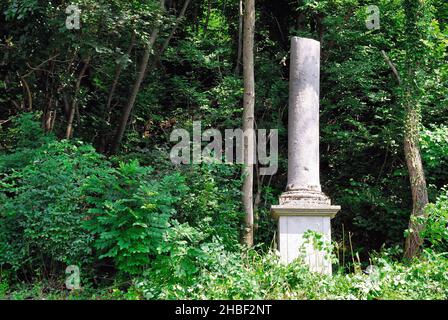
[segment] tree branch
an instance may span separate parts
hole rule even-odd
[[[381,50],[381,52],[385,60],[388,64],[393,72],[399,84],[400,85],[402,84],[401,79],[399,74],[395,66],[389,58],[385,51],[383,50]]]

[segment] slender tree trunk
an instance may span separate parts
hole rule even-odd
[[[199,6],[197,1],[196,4],[193,9],[193,30],[196,34],[198,30],[198,19],[200,3]]]
[[[20,78],[22,85],[24,88],[27,96],[28,106],[28,110],[31,111],[32,111],[32,96],[29,85],[28,84],[24,76]]]
[[[242,48],[243,34],[243,0],[239,0],[239,18],[238,37],[238,46],[237,57],[237,61],[235,69],[235,75],[239,75],[241,67]]]
[[[109,93],[106,105],[106,110],[109,116],[111,110],[111,106],[112,100],[116,90],[121,73],[123,68],[122,64],[117,64],[115,71],[114,77],[111,88],[109,92]],[[129,57],[135,44],[135,34],[133,31],[131,38],[130,44],[126,53]]]
[[[74,91],[73,98],[71,106],[69,110],[68,124],[67,125],[65,138],[70,139],[73,135],[73,123],[77,107],[77,101],[78,95],[80,88],[81,82],[89,65],[90,61],[90,56],[89,56],[85,59],[84,63],[77,80]]]
[[[244,132],[254,130],[255,85],[254,72],[254,42],[255,20],[255,0],[245,0],[244,28],[243,43],[243,65],[244,87],[244,93],[243,102],[244,106],[243,117],[243,128]],[[254,176],[253,169],[253,156],[255,149],[255,145],[254,136],[244,140],[244,158],[245,166],[243,172],[244,178],[242,191],[243,195],[243,204],[245,211],[245,222],[244,243],[249,246],[253,245],[254,241],[253,226],[254,222],[253,205],[253,180]]]
[[[418,218],[426,217],[425,211],[425,207],[428,203],[428,197],[427,188],[422,160],[418,143],[419,142],[420,114],[414,105],[408,104],[406,113],[404,141],[404,150],[410,181],[413,207],[408,227],[410,231],[405,243],[405,257],[410,258],[417,256],[421,252],[423,241],[420,235],[425,226]],[[413,103],[409,98],[408,103]]]
[[[167,48],[174,35],[182,20],[184,16],[190,2],[190,0],[185,0],[184,4],[177,18],[174,26],[166,40],[164,42],[161,48],[153,60],[150,67],[148,71],[152,71],[153,69],[159,61],[164,52]]]
[[[382,55],[390,67],[396,78],[400,87],[404,89],[404,105],[405,109],[404,128],[404,138],[403,142],[405,158],[410,181],[412,200],[413,206],[408,227],[410,232],[405,241],[405,250],[404,257],[411,258],[419,254],[422,248],[423,240],[420,235],[425,226],[418,218],[426,217],[424,208],[428,203],[428,196],[423,164],[419,147],[419,135],[421,123],[421,113],[413,91],[416,89],[412,83],[414,78],[414,72],[408,64],[408,68],[407,77],[403,85],[400,75],[395,66],[383,50]]]
[[[53,119],[56,114],[53,105],[57,105],[57,99],[55,102],[54,95],[54,77],[50,76],[54,73],[55,65],[55,61],[49,61],[49,71],[46,76],[45,95],[45,99],[46,103],[44,107],[42,118],[42,127],[46,132],[50,132],[52,129],[52,123],[54,123]]]
[[[418,71],[423,71],[421,64],[421,58],[425,53],[425,48],[421,45],[421,41],[425,36],[425,31],[420,25],[422,14],[425,10],[426,2],[421,0],[404,0],[402,3],[405,15],[405,32],[407,37],[405,57],[406,69],[406,79],[403,98],[405,110],[404,133],[404,149],[407,167],[409,175],[413,206],[408,227],[409,233],[405,242],[405,258],[412,258],[418,255],[422,249],[423,240],[421,234],[425,227],[425,222],[420,219],[426,216],[424,209],[428,203],[427,187],[422,160],[419,147],[419,137],[421,126],[421,113],[419,100],[421,100],[421,93],[416,83]]]
[[[191,0],[185,0],[182,8],[176,20],[175,24],[168,37],[165,41],[158,55],[159,59],[164,52],[168,46],[176,31],[180,24],[180,23],[185,15],[185,13],[188,7]]]
[[[254,238],[259,226],[259,206],[261,202],[262,189],[265,176],[261,177],[258,165],[255,165],[255,170],[256,190],[254,198],[253,209],[254,216],[253,227]]]
[[[139,91],[144,78],[153,46],[157,38],[159,31],[158,25],[157,24],[151,34],[148,44],[146,46],[142,60],[140,64],[138,72],[137,77],[132,87],[130,96],[126,104],[123,109],[122,113],[113,143],[112,142],[111,153],[114,154],[118,152],[123,136],[127,126],[128,120],[135,103],[137,95]],[[165,0],[161,0],[161,7],[163,10]]]
[[[204,27],[204,35],[207,31],[209,22],[211,13],[212,4],[212,0],[209,0],[208,3],[208,8],[207,12],[206,19]]]

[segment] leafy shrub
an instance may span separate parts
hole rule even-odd
[[[429,194],[431,201],[434,201],[440,188],[447,184],[448,178],[447,170],[446,169],[448,165],[448,126],[443,125],[439,126],[432,125],[421,132],[420,139],[420,143],[422,151],[422,155],[424,162],[427,181],[429,185]]]
[[[299,260],[287,265],[279,263],[278,257],[273,253],[261,254],[251,249],[238,252],[228,252],[218,245],[213,245],[203,250],[203,257],[198,270],[186,277],[171,277],[168,271],[156,269],[160,272],[149,271],[143,276],[136,278],[133,285],[126,289],[116,286],[95,289],[88,287],[81,291],[69,294],[65,292],[56,292],[44,293],[42,284],[25,285],[5,286],[10,299],[22,299],[29,297],[52,299],[203,299],[340,299],[346,300],[371,299],[448,299],[448,257],[444,254],[439,254],[426,249],[420,259],[404,263],[390,258],[389,250],[372,257],[372,264],[369,269],[348,274],[334,272],[332,277],[308,271],[305,265]]]
[[[153,176],[153,169],[149,167],[142,167],[134,161],[129,163],[121,163],[119,168],[106,170],[100,175],[92,176],[85,188],[85,192],[89,196],[85,199],[91,208],[87,211],[90,216],[86,226],[95,236],[94,246],[100,258],[113,258],[118,269],[131,274],[138,274],[148,267],[151,260],[157,253],[157,249],[161,244],[165,233],[171,225],[170,219],[175,212],[173,204],[179,200],[179,193],[185,190],[183,177],[176,173],[162,177]]]
[[[140,166],[137,161],[121,162],[116,169],[90,146],[80,142],[58,141],[44,135],[32,115],[26,115],[16,121],[17,128],[13,126],[10,131],[18,134],[7,153],[2,155],[0,171],[4,177],[0,183],[0,266],[19,271],[37,271],[47,276],[48,272],[61,271],[61,264],[84,265],[83,269],[92,270],[94,259],[111,259],[120,271],[130,274],[140,274],[159,257],[157,263],[166,265],[168,271],[174,265],[178,274],[191,272],[187,261],[196,259],[196,246],[213,242],[214,235],[220,234],[220,240],[227,249],[234,250],[238,244],[242,213],[239,202],[241,182],[238,167],[207,164],[182,168],[176,172],[172,165],[163,171],[157,173],[150,167]],[[15,166],[12,160],[22,153],[22,148],[29,150],[27,161]],[[27,146],[28,141],[32,142],[27,130],[32,130],[40,143]],[[184,237],[193,241],[189,248]]]
[[[150,268],[148,268],[144,274],[145,297],[150,299],[159,298],[173,298],[173,292],[170,291],[181,287],[186,290],[195,284],[203,269],[208,268],[216,264],[216,252],[224,252],[224,246],[220,243],[218,237],[211,240],[206,240],[209,236],[206,231],[202,231],[186,224],[173,223],[175,224],[165,235],[164,240],[158,250],[159,254]]]
[[[0,265],[10,266],[16,270],[26,266],[33,270],[53,266],[57,263],[72,264],[82,264],[86,262],[91,252],[90,244],[93,238],[84,229],[82,225],[87,217],[83,209],[82,194],[82,187],[90,176],[95,174],[106,162],[91,146],[78,143],[52,141],[35,150],[30,163],[5,175],[2,184],[0,210]]]
[[[436,127],[435,126],[430,129],[426,129],[422,131],[421,138],[420,140],[424,159],[427,166],[432,169],[437,168],[443,167],[443,165],[447,163],[448,159],[448,127],[444,126]]]
[[[118,269],[128,274],[141,274],[147,268],[155,269],[153,263],[159,265],[162,271],[181,276],[195,269],[191,261],[197,259],[200,254],[199,245],[210,243],[216,235],[220,235],[220,241],[229,249],[234,249],[238,243],[241,218],[241,212],[238,203],[234,201],[234,195],[240,196],[240,181],[234,178],[235,170],[229,167],[204,164],[169,174],[157,173],[150,167],[142,167],[135,160],[128,163],[121,163],[117,169],[111,168],[100,174],[91,177],[84,190],[87,196],[86,201],[89,207],[88,213],[90,217],[85,226],[95,235],[94,246],[100,258],[113,258]]]
[[[188,189],[182,196],[182,200],[176,205],[177,211],[175,218],[181,223],[187,223],[195,228],[203,229],[202,224],[206,221],[212,221],[207,226],[212,229],[207,234],[214,235],[218,235],[227,249],[230,249],[239,243],[240,234],[244,215],[240,200],[241,198],[241,188],[242,182],[239,167],[231,165],[212,164],[202,163],[203,164],[185,167],[182,172],[185,178]]]
[[[0,277],[0,300],[1,300],[5,298],[9,290],[9,285],[5,280]]]
[[[311,272],[306,267],[301,261],[297,260],[289,265],[281,264],[274,253],[260,254],[253,250],[245,251],[238,253],[229,253],[219,247],[215,247],[207,253],[210,264],[203,265],[191,282],[186,283],[168,279],[166,275],[153,273],[138,281],[132,289],[139,291],[145,298],[180,299],[351,299],[446,299],[448,295],[448,260],[446,256],[429,251],[425,251],[421,259],[404,264],[391,260],[386,252],[372,259],[373,266],[368,271],[359,271],[351,274],[335,273],[332,277]]]
[[[38,113],[24,113],[19,116],[12,118],[12,123],[11,127],[4,131],[0,131],[0,136],[2,145],[0,147],[0,174],[8,172],[13,169],[18,169],[28,164],[33,158],[38,148],[54,140],[54,136],[50,134],[44,134],[38,121],[39,115]]]
[[[434,204],[429,204],[426,209],[427,210],[426,227],[423,231],[422,235],[424,239],[428,241],[430,246],[435,250],[439,252],[448,252],[448,189],[442,189],[442,192],[439,196]]]

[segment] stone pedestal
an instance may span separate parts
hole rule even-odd
[[[340,206],[328,206],[312,207],[281,205],[271,207],[275,217],[278,219],[278,231],[279,249],[282,263],[289,263],[298,257],[300,253],[304,254],[305,263],[307,263],[311,271],[327,274],[332,274],[331,263],[326,257],[325,252],[314,248],[313,243],[305,243],[304,234],[309,230],[317,232],[322,234],[325,241],[329,243],[331,240],[331,226],[330,221],[336,214],[340,210]]]
[[[282,262],[288,263],[298,257],[302,247],[305,254],[305,261],[312,271],[331,274],[331,262],[326,259],[323,252],[314,248],[311,243],[305,246],[303,235],[309,230],[321,233],[326,241],[331,241],[331,232],[330,221],[340,209],[340,206],[331,205],[331,201],[321,190],[319,168],[319,84],[320,62],[320,42],[310,39],[293,37],[291,44],[289,98],[288,125],[288,180],[286,190],[280,197],[279,204],[271,208],[273,214],[278,220],[279,248]]]

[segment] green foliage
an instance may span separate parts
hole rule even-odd
[[[94,246],[100,258],[112,258],[119,270],[132,274],[140,274],[152,265],[153,260],[157,256],[155,264],[168,264],[160,270],[166,271],[176,268],[175,274],[190,271],[189,260],[194,258],[195,249],[189,249],[183,237],[194,243],[206,243],[211,240],[212,235],[219,235],[227,248],[234,248],[238,241],[241,217],[239,206],[232,200],[235,192],[239,193],[239,185],[237,180],[230,183],[223,182],[233,171],[221,169],[219,174],[210,164],[197,167],[198,171],[190,171],[165,175],[161,174],[156,175],[151,167],[141,167],[136,161],[125,164],[121,163],[118,169],[111,169],[91,178],[84,189],[87,195],[89,220],[86,226],[95,236]]]
[[[316,299],[349,300],[388,300],[403,299],[407,300],[438,299],[445,300],[448,296],[448,260],[445,254],[439,254],[426,249],[420,258],[406,263],[401,263],[391,258],[390,251],[385,251],[372,257],[372,264],[365,270],[349,274],[335,273],[331,277],[310,272],[299,259],[288,265],[280,263],[278,257],[272,253],[260,254],[253,250],[248,250],[237,253],[226,252],[220,245],[210,246],[202,251],[201,259],[196,261],[197,270],[184,277],[173,277],[162,269],[156,269],[160,272],[149,272],[143,277],[136,278],[133,285],[126,289],[120,288],[117,283],[113,287],[94,289],[87,287],[82,291],[70,293],[47,290],[42,282],[32,285],[15,285],[7,289],[9,299],[23,299],[29,297],[44,299],[146,299],[291,299],[312,300]]]
[[[429,208],[424,234],[426,251],[420,259],[402,264],[398,258],[412,203],[402,148],[404,88],[412,88],[411,102],[421,109],[422,122],[421,145],[427,179],[433,194],[447,183],[448,89],[446,1],[379,0],[380,30],[368,30],[365,25],[367,2],[355,0],[291,1],[263,1],[257,4],[257,24],[255,32],[256,127],[279,129],[279,171],[274,177],[256,179],[255,187],[261,191],[256,198],[257,251],[241,249],[238,244],[242,223],[240,166],[206,164],[176,167],[169,162],[169,134],[174,127],[190,128],[193,120],[202,120],[204,127],[223,129],[241,127],[243,83],[237,64],[238,32],[238,1],[213,1],[209,16],[207,1],[192,1],[164,53],[157,56],[173,27],[182,2],[168,1],[166,11],[159,10],[160,1],[83,0],[63,1],[0,1],[0,295],[14,299],[54,297],[71,299],[206,298],[401,299],[428,298],[447,299],[447,202],[446,189]],[[361,260],[348,267],[343,262],[333,278],[312,274],[299,262],[284,266],[273,253],[264,253],[273,243],[276,226],[270,215],[270,205],[276,202],[286,183],[288,76],[290,37],[300,35],[321,41],[321,165],[323,188],[342,209],[332,224],[345,261],[348,231],[352,257]],[[129,120],[122,154],[107,160],[94,150],[107,154],[115,130],[153,28],[161,23],[146,75]],[[82,280],[85,291],[55,296],[44,279],[60,275],[67,264],[76,264],[92,279],[106,279],[110,287]],[[75,3],[81,8],[81,30],[65,29],[66,6]],[[70,105],[76,101],[74,135],[87,143],[56,140],[65,133]],[[404,85],[402,89],[380,51],[384,50],[397,68]],[[42,276],[43,283],[16,284],[30,275]],[[76,93],[76,82],[87,56],[90,63]],[[318,234],[308,235],[317,247],[330,251]],[[393,248],[369,260],[369,252],[384,246]],[[118,76],[110,106],[105,108],[118,69]],[[101,268],[111,266],[121,274],[112,277]],[[368,275],[360,271],[368,262],[376,266]],[[47,135],[39,128],[54,122]],[[136,284],[127,288],[130,277]],[[352,268],[354,273],[342,274]]]
[[[185,191],[184,180],[178,173],[158,178],[152,175],[153,169],[149,167],[142,167],[135,161],[126,164],[122,162],[118,169],[111,169],[91,178],[85,186],[85,191],[87,195],[86,201],[90,207],[88,211],[89,219],[85,226],[95,235],[94,247],[100,259],[105,258],[112,258],[115,262],[118,269],[131,274],[140,273],[149,266],[152,257],[156,256],[158,248],[162,245],[164,235],[171,225],[170,220],[175,211],[172,205],[180,199],[179,194]]]
[[[448,178],[446,170],[448,163],[448,127],[442,125],[440,126],[433,126],[422,131],[420,140],[422,152],[422,155],[427,173],[427,179],[438,187],[442,187],[446,182]]]
[[[37,149],[47,143],[54,140],[54,136],[50,134],[43,134],[38,121],[39,117],[39,113],[24,113],[19,116],[11,118],[11,125],[7,130],[0,130],[1,143],[0,154],[0,174],[10,172],[11,170],[21,168],[29,164],[35,155]]]
[[[240,194],[241,184],[238,167],[203,164],[175,173],[155,172],[150,166],[142,167],[137,161],[121,162],[117,168],[113,167],[88,144],[50,140],[41,146],[29,147],[30,157],[24,166],[13,170],[6,166],[2,166],[3,177],[1,184],[0,262],[2,266],[16,270],[42,271],[56,263],[81,265],[89,270],[94,259],[108,259],[113,261],[119,271],[130,274],[142,274],[158,256],[157,264],[166,264],[166,270],[176,267],[176,273],[189,272],[188,260],[197,258],[194,254],[196,249],[189,250],[184,241],[186,236],[197,247],[213,242],[216,235],[220,235],[222,243],[230,250],[235,249],[238,242],[242,216],[239,202],[234,201]],[[20,129],[26,123],[31,135],[38,136],[42,134],[39,128],[25,116],[25,120],[17,123]],[[1,157],[6,162],[21,152],[22,140],[18,139],[12,152]],[[13,127],[9,131],[16,132],[18,137],[21,131]]]
[[[135,287],[147,298],[175,299],[333,299],[446,299],[448,292],[448,277],[446,272],[448,265],[448,259],[442,255],[430,251],[426,251],[420,261],[416,260],[409,264],[404,264],[392,261],[386,252],[372,259],[373,266],[366,271],[360,271],[348,275],[336,273],[332,277],[310,272],[299,259],[288,265],[280,263],[278,257],[271,253],[261,255],[252,250],[241,253],[228,253],[216,246],[207,253],[209,264],[203,265],[194,278],[194,282],[177,282],[163,274],[151,275],[135,283]]]
[[[43,9],[42,8],[39,4],[38,0],[30,0],[26,1],[9,1],[9,5],[7,9],[4,12],[7,21],[8,20],[14,20],[12,19],[22,20],[28,17],[32,14],[40,9],[41,10]]]
[[[144,286],[145,294],[146,298],[152,299],[165,298],[172,298],[169,291],[176,288],[186,289],[195,284],[203,268],[207,268],[216,263],[216,252],[224,253],[224,247],[217,238],[206,241],[210,235],[206,227],[202,227],[203,231],[185,224],[174,223],[173,227],[165,234],[164,242],[158,249],[159,254],[153,264],[144,274],[143,283],[139,283],[138,287]],[[206,226],[211,221],[204,221]]]
[[[242,182],[238,166],[229,165],[209,164],[203,163],[200,165],[194,165],[188,168],[183,171],[188,187],[188,192],[183,194],[181,202],[176,206],[177,210],[176,219],[181,223],[187,223],[193,227],[204,229],[204,225],[209,229],[208,234],[218,235],[226,248],[231,250],[239,241],[242,229],[243,211],[240,201],[234,201],[241,198],[241,190]]]
[[[7,294],[9,290],[9,286],[8,282],[0,277],[0,300],[1,300],[5,299]]]
[[[435,250],[439,252],[448,252],[448,191],[443,188],[441,193],[434,204],[429,204],[426,209],[427,210],[426,227],[423,231],[422,237],[429,242],[430,246]]]
[[[80,143],[70,143],[66,141],[52,141],[34,150],[30,163],[9,173],[5,173],[2,182],[0,210],[0,233],[1,237],[0,254],[0,265],[9,266],[16,270],[23,268],[34,271],[40,268],[55,267],[54,263],[73,264],[81,265],[87,262],[91,252],[91,245],[92,238],[82,227],[83,221],[87,218],[83,209],[82,194],[82,188],[88,178],[101,168],[104,160],[91,146]],[[18,155],[10,154],[13,158]],[[1,166],[3,173],[5,168]]]

